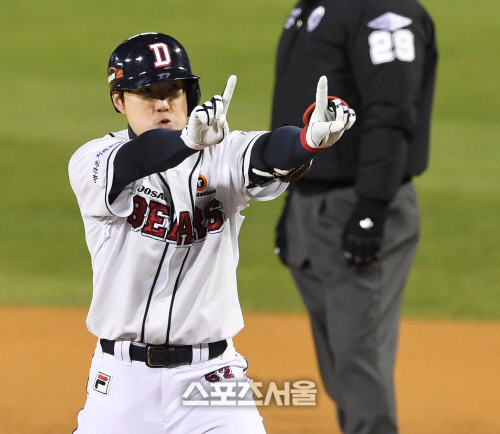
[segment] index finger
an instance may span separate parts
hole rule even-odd
[[[321,76],[318,82],[316,96],[316,109],[321,113],[327,110],[328,98],[328,82],[326,76]]]
[[[223,93],[222,96],[224,109],[223,110],[223,114],[226,114],[234,91],[237,80],[236,76],[232,74],[229,78]]]

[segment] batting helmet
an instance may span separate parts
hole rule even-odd
[[[110,88],[110,96],[113,90],[131,90],[173,80],[185,80],[188,114],[198,105],[201,95],[199,83],[199,77],[192,73],[188,55],[183,46],[175,39],[165,34],[157,33],[143,33],[134,36],[124,41],[113,51],[108,63],[108,81]]]

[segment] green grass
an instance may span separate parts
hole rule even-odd
[[[201,76],[203,98],[221,92],[229,74],[239,77],[229,115],[231,129],[267,129],[269,125],[275,50],[281,27],[294,2],[286,0],[237,2],[227,0],[171,2],[99,2],[95,0],[38,3],[21,1],[2,4],[2,51],[0,121],[1,158],[0,167],[2,183],[0,241],[0,304],[88,305],[91,295],[91,268],[76,200],[68,184],[67,163],[73,151],[86,141],[124,127],[126,121],[111,108],[106,81],[106,64],[113,48],[130,35],[146,31],[161,31],[177,37],[189,52],[194,72]],[[485,0],[479,7],[464,0],[423,1],[433,16],[437,31],[440,59],[432,138],[431,166],[417,182],[422,216],[422,238],[404,297],[405,316],[500,319],[500,292],[497,281],[500,252],[497,231],[500,209],[499,116],[500,85],[496,77],[500,62],[494,42],[500,37],[500,12],[494,0]],[[273,253],[274,229],[283,198],[267,203],[254,203],[243,213],[247,216],[240,239],[241,254],[239,270],[240,296],[243,307],[248,310],[303,311],[303,306],[289,274]]]
[[[500,174],[498,169],[500,153],[497,144],[500,127],[492,122],[471,122],[461,125],[448,121],[436,121],[431,167],[426,174],[417,180],[422,212],[422,238],[405,296],[405,313],[414,316],[439,316],[444,312],[447,316],[457,318],[499,318],[500,294],[498,283],[498,265],[500,261],[500,249],[498,245],[498,225],[500,213]]]

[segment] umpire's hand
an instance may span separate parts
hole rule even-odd
[[[361,265],[368,264],[378,259],[383,237],[388,204],[387,202],[360,197],[357,202],[346,224],[343,235],[342,242],[342,246],[346,260],[348,265]]]

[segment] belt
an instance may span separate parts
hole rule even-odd
[[[189,345],[182,346],[160,345],[139,345],[132,342],[129,351],[131,360],[143,362],[149,367],[155,368],[172,367],[191,364],[193,359],[193,346]],[[209,354],[208,360],[215,358],[223,354],[227,346],[227,340],[220,341],[208,344]],[[104,353],[114,355],[114,348],[115,340],[100,339],[100,344]]]
[[[308,194],[321,193],[331,190],[343,188],[354,187],[356,184],[356,180],[352,178],[347,178],[345,179],[334,179],[329,181],[313,180],[301,180],[292,186],[294,188],[298,188],[300,191]],[[401,185],[404,185],[413,180],[411,175],[405,175],[401,181]]]

